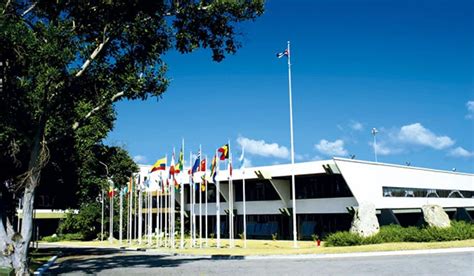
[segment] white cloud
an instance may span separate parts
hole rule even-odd
[[[408,125],[402,126],[399,132],[397,137],[399,141],[409,144],[413,144],[425,146],[430,147],[436,149],[443,149],[447,148],[451,146],[455,143],[450,137],[446,136],[438,136],[429,130],[424,127],[419,123],[416,123]]]
[[[474,156],[474,152],[471,152],[461,147],[457,147],[455,148],[450,150],[448,153],[449,156],[458,157],[472,157]]]
[[[351,129],[358,131],[362,131],[364,128],[363,124],[357,121],[351,121],[350,124]]]
[[[321,156],[317,155],[315,157],[314,155],[311,159],[311,161],[316,161],[323,160],[323,158]]]
[[[265,157],[273,157],[285,159],[289,157],[289,150],[285,146],[281,146],[276,143],[267,143],[263,140],[255,140],[244,137],[238,137],[237,142],[240,146],[245,148],[245,152],[249,154],[257,155]]]
[[[250,159],[246,158],[244,158],[243,165],[245,168],[253,167],[253,165]]]
[[[148,162],[147,157],[142,155],[137,155],[133,157],[133,161],[137,163],[144,164]]]
[[[345,149],[344,148],[344,141],[340,139],[336,140],[333,142],[328,141],[324,139],[323,139],[318,143],[320,144],[316,144],[315,147],[320,153],[331,156],[335,156],[335,155],[339,156],[343,156],[348,154],[347,150]]]
[[[474,119],[474,101],[469,101],[466,103],[467,111],[468,109],[468,114],[466,116],[467,119]]]
[[[383,156],[401,153],[402,151],[402,149],[398,148],[388,145],[384,142],[380,142],[377,142],[375,146],[377,154],[378,155],[383,155]],[[373,142],[370,142],[369,144],[372,148],[373,150]]]

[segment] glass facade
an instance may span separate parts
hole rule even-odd
[[[410,188],[408,187],[387,187],[383,186],[383,196],[386,197],[427,197],[450,198],[474,198],[474,191],[460,190],[435,189]]]

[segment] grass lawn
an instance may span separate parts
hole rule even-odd
[[[49,249],[43,248],[45,249],[31,249],[30,253],[29,254],[30,260],[29,269],[32,273],[33,272],[40,267],[45,263],[51,258],[54,256],[59,254],[60,252],[56,250]]]
[[[322,242],[321,246],[317,247],[315,242],[307,241],[298,241],[298,248],[293,248],[293,241],[253,240],[247,240],[247,248],[243,248],[243,241],[235,239],[235,248],[229,248],[228,240],[221,239],[221,248],[216,248],[216,243],[215,239],[209,239],[209,248],[203,244],[203,248],[189,248],[190,241],[188,238],[185,244],[187,248],[183,249],[178,248],[173,250],[165,248],[157,248],[155,240],[155,246],[151,247],[146,247],[146,239],[141,246],[134,242],[130,247],[125,241],[121,246],[118,241],[112,243],[105,241],[102,242],[98,241],[82,242],[78,241],[65,241],[51,244],[78,246],[86,246],[95,247],[99,246],[108,247],[114,247],[125,246],[131,248],[149,248],[156,252],[189,254],[194,255],[270,255],[293,254],[326,254],[339,253],[362,252],[387,251],[405,250],[428,249],[465,247],[474,247],[474,240],[438,242],[410,243],[406,242],[402,243],[390,243],[366,245],[341,247],[324,247]],[[179,240],[177,240],[177,248],[179,245]]]

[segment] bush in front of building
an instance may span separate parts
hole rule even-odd
[[[404,242],[423,242],[446,241],[474,239],[474,224],[461,221],[452,221],[451,226],[446,228],[426,227],[403,227],[396,225],[382,226],[377,234],[373,236],[365,238],[348,231],[344,231],[333,233],[327,236],[325,242],[325,246],[348,246],[383,243]]]
[[[80,233],[70,233],[66,234],[62,234],[58,235],[54,234],[55,235],[47,236],[42,238],[42,241],[49,242],[69,241],[77,241],[84,240],[84,236]]]
[[[68,212],[65,219],[61,220],[60,224],[58,228],[58,236],[68,237],[70,234],[74,235],[69,237],[83,237],[79,240],[92,240],[96,238],[100,235],[101,223],[101,207],[99,202],[93,202],[95,203],[84,204],[80,207],[79,211],[76,215],[72,212]],[[114,229],[118,229],[118,221],[114,220]],[[107,218],[106,223],[109,222]]]

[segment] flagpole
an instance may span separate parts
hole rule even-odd
[[[162,223],[162,218],[163,214],[162,209],[162,198],[163,192],[162,194],[163,188],[163,182],[162,173],[160,170],[160,178],[158,190],[159,196],[158,203],[159,217],[158,226],[159,244],[160,247],[163,246]]]
[[[160,196],[159,192],[160,186],[158,185],[156,185],[156,226],[155,230],[156,236],[156,246],[159,247],[160,245]],[[158,182],[157,184],[159,184]]]
[[[144,238],[147,236],[148,228],[148,194],[146,190],[145,183],[144,184],[144,190],[142,193],[142,203],[143,205],[141,206],[143,219],[144,220],[144,224],[142,227],[142,238]]]
[[[207,172],[207,156],[206,154],[205,163],[205,172],[204,176],[205,194],[205,238],[206,248],[208,245],[208,200],[207,195],[208,197],[207,182],[207,178],[206,180]]]
[[[192,169],[192,151],[190,151],[190,159],[189,178],[189,200],[190,218],[189,222],[190,236],[191,240],[190,247],[194,247],[194,243],[193,226],[193,188]]]
[[[148,245],[151,246],[152,244],[152,226],[153,222],[152,209],[152,194],[151,189],[149,184],[148,187],[148,209],[149,210],[148,217],[149,215],[148,224]]]
[[[143,206],[142,197],[142,191],[140,186],[140,190],[138,192],[138,242],[140,246],[142,242],[142,219],[143,221],[142,214],[142,204]]]
[[[201,187],[198,187],[199,195],[199,247],[202,248],[202,194]],[[202,148],[200,144],[199,149],[199,170],[198,168],[199,172],[201,168],[201,162]],[[202,183],[199,184],[202,185]]]
[[[220,248],[220,184],[218,180],[216,178],[216,222],[217,242],[217,248]],[[219,167],[220,161],[217,154],[217,149],[215,154],[216,158],[216,164],[217,162],[216,169],[216,175],[219,170]]]
[[[175,244],[175,239],[174,235],[175,231],[175,182],[174,184],[175,178],[175,173],[174,171],[176,166],[175,159],[175,149],[173,146],[173,173],[171,177],[172,177],[171,190],[171,218],[171,228],[170,232],[171,236],[171,246],[174,250]]]
[[[298,248],[297,239],[297,234],[296,211],[296,199],[295,192],[296,194],[295,185],[294,162],[294,146],[293,123],[293,119],[292,98],[292,94],[291,71],[291,60],[290,41],[288,41],[287,49],[288,51],[287,59],[288,63],[288,78],[289,96],[290,118],[290,131],[291,153],[291,161],[292,167],[291,171],[292,183],[291,182],[292,188],[292,194],[293,228],[293,244],[294,248]]]
[[[114,212],[113,208],[113,204],[114,188],[113,183],[108,177],[109,184],[112,188],[112,192],[110,198],[110,217],[109,232],[110,230],[109,237],[109,242],[112,243],[113,241],[113,218]]]
[[[130,243],[130,210],[130,198],[129,196],[130,190],[129,190],[131,185],[129,183],[127,190],[127,209],[127,227],[126,231],[127,237],[127,243]]]
[[[123,189],[120,189],[119,196],[120,211],[119,228],[119,243],[122,244],[123,232],[123,197]]]
[[[129,244],[132,244],[132,222],[133,224],[132,220],[133,214],[132,216],[133,204],[133,199],[132,195],[134,179],[132,173],[130,188],[128,191],[128,197],[129,213],[128,211],[129,219],[128,227],[129,233],[128,231]]]
[[[228,140],[228,145],[229,163],[228,168],[229,176],[228,180],[229,188],[229,200],[228,204],[229,208],[229,247],[232,248],[234,247],[233,232],[233,188],[231,168],[232,166],[232,158],[230,140]]]
[[[180,248],[183,249],[184,247],[184,191],[183,178],[182,176],[184,168],[184,137],[182,140],[182,148],[180,152],[180,156],[179,158],[181,161],[181,151],[183,154],[183,166],[181,167],[180,176],[181,174],[180,193],[180,230],[181,234],[180,241]]]
[[[103,186],[101,189],[101,241],[103,241],[104,233],[104,204],[105,206],[104,199],[105,195]]]
[[[245,164],[243,162],[245,161],[244,152],[244,147],[242,147],[242,171],[243,189],[243,222],[244,244],[244,248],[248,247],[247,246],[247,242],[246,215],[246,199],[245,172],[245,168],[243,164]]]
[[[135,216],[134,221],[135,225],[134,230],[135,228],[135,239],[139,238],[138,237],[138,204],[138,196],[139,192],[138,189],[138,185],[139,183],[137,181],[137,189],[134,194],[135,200],[134,199],[135,205]]]
[[[164,201],[165,199],[164,208],[165,215],[164,222],[164,239],[165,247],[168,247],[168,189],[168,184],[167,182],[164,186],[164,195],[165,193]]]

